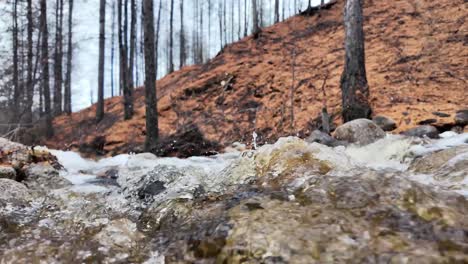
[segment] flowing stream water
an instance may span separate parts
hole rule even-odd
[[[293,137],[281,139],[274,144],[262,146],[256,150],[239,152],[235,151],[210,157],[193,157],[188,159],[159,158],[151,154],[127,154],[95,161],[82,158],[79,153],[51,150],[63,167],[59,175],[71,183],[65,187],[37,193],[27,206],[6,205],[0,217],[1,234],[0,263],[242,263],[248,260],[252,263],[325,263],[329,262],[410,263],[418,259],[424,263],[443,261],[468,261],[468,134],[458,134],[447,132],[438,140],[412,138],[390,135],[368,146],[328,147],[315,143],[309,143]]]

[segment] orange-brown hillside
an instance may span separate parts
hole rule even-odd
[[[259,39],[247,38],[226,47],[222,53],[204,65],[186,67],[163,78],[157,84],[161,134],[168,135],[175,132],[177,127],[190,122],[196,123],[208,139],[226,144],[236,141],[250,142],[253,130],[257,132],[263,141],[271,141],[281,136],[293,133],[306,136],[314,126],[314,121],[325,102],[330,112],[340,116],[340,94],[339,83],[343,65],[343,42],[344,38],[342,20],[343,0],[339,0],[335,6],[311,17],[297,16],[286,21],[264,29]],[[467,70],[468,66],[468,5],[465,0],[393,0],[389,1],[365,1],[366,65],[371,94],[371,101],[375,114],[383,114],[396,120],[399,126],[397,132],[407,129],[426,119],[435,118],[439,124],[452,123],[455,111],[468,106]],[[135,117],[129,121],[123,121],[122,97],[117,97],[106,100],[106,118],[97,126],[94,121],[94,106],[69,116],[62,116],[55,119],[56,136],[45,143],[54,148],[60,148],[92,142],[99,135],[110,154],[131,151],[144,142],[145,129],[143,89],[135,91]],[[433,115],[434,110],[452,115],[444,119]],[[295,93],[291,96],[293,64],[295,73]],[[294,103],[294,124],[291,125],[291,99]]]

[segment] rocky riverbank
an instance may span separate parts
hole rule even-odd
[[[151,154],[122,155],[97,161],[85,160],[75,153],[37,148],[33,149],[1,139],[0,200],[0,263],[32,263],[37,260],[46,263],[353,263],[461,263],[468,262],[468,134],[444,133],[437,139],[387,135],[369,123],[359,121],[357,133],[354,124],[339,129],[333,144],[319,144],[317,137],[304,140],[294,137],[282,138],[274,144],[261,146],[256,150],[234,151],[209,157],[173,158],[159,158]]]

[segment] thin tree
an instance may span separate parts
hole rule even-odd
[[[27,18],[28,22],[27,27],[27,77],[26,92],[26,96],[25,123],[31,126],[32,120],[32,110],[34,89],[33,76],[33,56],[34,58],[33,49],[33,35],[34,25],[32,7],[32,0],[27,0]]]
[[[204,28],[203,24],[204,12],[203,14],[204,9],[203,5],[203,1],[201,1],[200,4],[200,18],[199,35],[198,33],[199,38],[198,42],[199,44],[198,46],[199,48],[197,52],[199,59],[198,58],[199,63],[203,63],[204,61]]]
[[[232,44],[235,40],[234,35],[235,29],[234,18],[235,14],[234,9],[235,11],[235,4],[234,6],[235,1],[233,0],[231,0],[230,15],[231,21],[231,42]]]
[[[128,19],[126,18],[128,14],[127,7],[128,1],[126,0],[124,1],[125,11],[122,10],[122,0],[118,0],[118,28],[119,41],[120,79],[120,88],[121,94],[123,91],[124,109],[124,119],[127,120],[131,119],[133,115],[133,102],[132,89],[128,85],[128,72],[127,64],[128,66],[127,37],[127,29]]]
[[[99,122],[104,118],[104,75],[105,53],[105,18],[106,0],[100,0],[99,19],[100,28],[99,37],[99,47],[98,82],[98,99],[96,111],[96,121]]]
[[[115,87],[114,80],[114,70],[115,50],[115,3],[117,2],[113,1],[112,3],[111,10],[112,14],[111,33],[111,97],[114,97],[114,85]]]
[[[184,0],[181,0],[180,3],[180,22],[181,26],[180,31],[180,38],[179,42],[180,48],[179,57],[180,55],[179,62],[180,63],[179,68],[181,68],[185,65],[186,61],[186,49],[184,23]]]
[[[72,73],[73,46],[73,42],[72,44],[73,36],[72,28],[73,26],[73,10],[74,0],[69,0],[68,21],[68,36],[67,59],[67,68],[65,85],[64,96],[64,110],[66,114],[71,114],[72,110],[71,89]]]
[[[210,56],[211,52],[211,22],[212,8],[212,4],[211,0],[208,0],[208,16],[207,14],[208,20],[208,40],[209,46],[208,44],[208,49],[207,54],[208,52],[208,57]]]
[[[18,0],[14,0],[12,3],[12,38],[13,60],[13,103],[11,108],[12,116],[12,123],[17,122],[18,114],[20,111],[20,104],[21,94],[19,82],[19,58],[18,51],[19,47],[18,34]]]
[[[56,0],[56,25],[55,44],[54,67],[54,97],[53,101],[54,103],[53,107],[54,111],[54,116],[59,116],[62,112],[62,92],[63,78],[62,74],[63,74],[62,70],[63,52],[63,35],[62,31],[63,21],[63,0]]]
[[[174,0],[170,0],[170,20],[169,27],[170,25],[169,35],[170,33],[169,40],[169,56],[168,69],[168,73],[172,73],[174,70],[174,58],[173,54],[174,50],[173,39],[173,34],[174,14]]]
[[[362,0],[347,0],[345,4],[344,14],[345,32],[345,64],[343,73],[341,79],[342,101],[342,114],[344,122],[360,118],[369,118],[372,112],[368,101],[369,95],[369,89],[366,75],[365,60],[365,45],[363,23]]]
[[[218,13],[219,27],[220,45],[220,49],[222,50],[224,46],[223,41],[223,25],[222,8],[222,4],[220,1],[218,4]]]
[[[245,38],[248,34],[248,20],[247,16],[248,17],[247,13],[248,7],[248,0],[244,0],[244,36]]]
[[[129,60],[128,71],[127,69],[128,75],[128,88],[132,90],[133,90],[134,86],[135,86],[134,81],[134,68],[135,62],[136,40],[136,33],[137,15],[136,2],[135,0],[131,0],[131,11],[130,32],[130,43]]]
[[[145,150],[149,151],[153,150],[158,142],[159,133],[158,128],[157,96],[156,95],[156,75],[155,40],[154,17],[153,4],[153,0],[143,0],[143,14],[145,57],[145,92],[146,114],[146,129]]]
[[[258,15],[257,2],[256,0],[252,0],[252,13],[253,21],[252,34],[253,34],[255,38],[257,38],[259,33],[260,33],[260,28],[258,19]]]
[[[224,41],[224,45],[226,45],[228,44],[227,37],[227,14],[226,9],[227,11],[227,5],[226,0],[224,0],[223,3],[223,29]]]
[[[279,0],[275,0],[274,9],[274,23],[278,23],[280,18],[279,15]],[[309,4],[310,4],[310,0],[309,0]]]
[[[47,0],[41,0],[40,4],[41,16],[40,21],[41,25],[42,37],[41,45],[42,67],[42,87],[43,91],[45,112],[46,130],[46,137],[52,137],[54,133],[53,128],[52,122],[51,103],[50,93],[49,74],[49,65],[48,42],[48,37],[47,14]]]

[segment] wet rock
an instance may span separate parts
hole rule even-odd
[[[162,202],[171,199],[181,198],[192,199],[194,195],[199,189],[201,185],[209,189],[212,184],[203,170],[199,168],[188,166],[184,167],[180,167],[169,165],[162,165],[160,164],[151,169],[131,170],[120,170],[117,182],[122,187],[124,194],[128,197],[133,197],[146,202],[154,202],[152,201]]]
[[[437,119],[432,118],[430,119],[426,119],[418,122],[418,125],[428,125],[432,124],[437,123]]]
[[[24,145],[10,141],[4,138],[0,138],[0,163],[10,164],[17,170],[21,170],[24,165],[32,163],[36,163],[47,162],[55,168],[60,170],[61,166],[56,157],[53,155],[46,149],[39,147],[28,147]]]
[[[402,133],[405,134],[403,135],[414,137],[425,137],[434,138],[439,138],[439,132],[436,127],[428,125],[422,125],[424,126],[419,126],[408,130]]]
[[[444,118],[449,117],[452,115],[443,112],[439,112],[438,111],[431,113],[436,116]]]
[[[119,219],[111,222],[100,232],[94,236],[94,239],[107,248],[111,248],[115,247],[121,249],[131,250],[132,247],[136,246],[136,243],[144,237],[137,229],[136,224],[127,219]]]
[[[415,173],[426,175],[427,180],[432,180],[439,181],[439,184],[445,188],[451,190],[459,190],[462,186],[458,183],[468,181],[468,146],[460,146],[448,149],[426,155],[413,161],[409,169]]]
[[[12,179],[13,181],[16,177],[16,173],[15,169],[9,166],[1,166],[0,164],[0,178]]]
[[[367,119],[357,119],[344,124],[338,127],[335,131],[334,137],[339,140],[341,140],[360,145],[366,145],[374,142],[386,136],[386,133],[372,121]]]
[[[30,192],[25,185],[22,184],[10,179],[6,179],[0,178],[0,207],[4,203],[11,203],[15,205],[25,205],[32,200],[32,196]]]
[[[103,179],[117,179],[118,177],[119,170],[118,167],[111,167],[113,168],[109,168],[97,174],[97,177]]]
[[[24,178],[23,182],[30,188],[39,191],[43,191],[47,192],[51,190],[56,189],[67,187],[72,185],[68,180],[59,175],[59,171],[54,168],[50,165],[45,163],[41,163],[35,164],[34,163],[24,167]]]
[[[385,131],[392,131],[396,129],[397,127],[396,122],[392,119],[388,117],[382,116],[376,116],[373,118],[373,122]]]
[[[166,187],[164,185],[165,183],[161,181],[155,181],[144,186],[138,193],[139,198],[141,199],[145,199],[149,197],[155,196],[166,190]]]
[[[460,126],[467,126],[468,124],[468,109],[466,110],[461,110],[457,111],[455,118],[455,123]]]
[[[334,147],[344,145],[348,144],[346,143],[348,142],[340,141],[339,141],[330,136],[330,135],[319,130],[314,130],[309,137],[304,140],[309,143],[314,143],[314,142],[325,145],[330,147]]]

